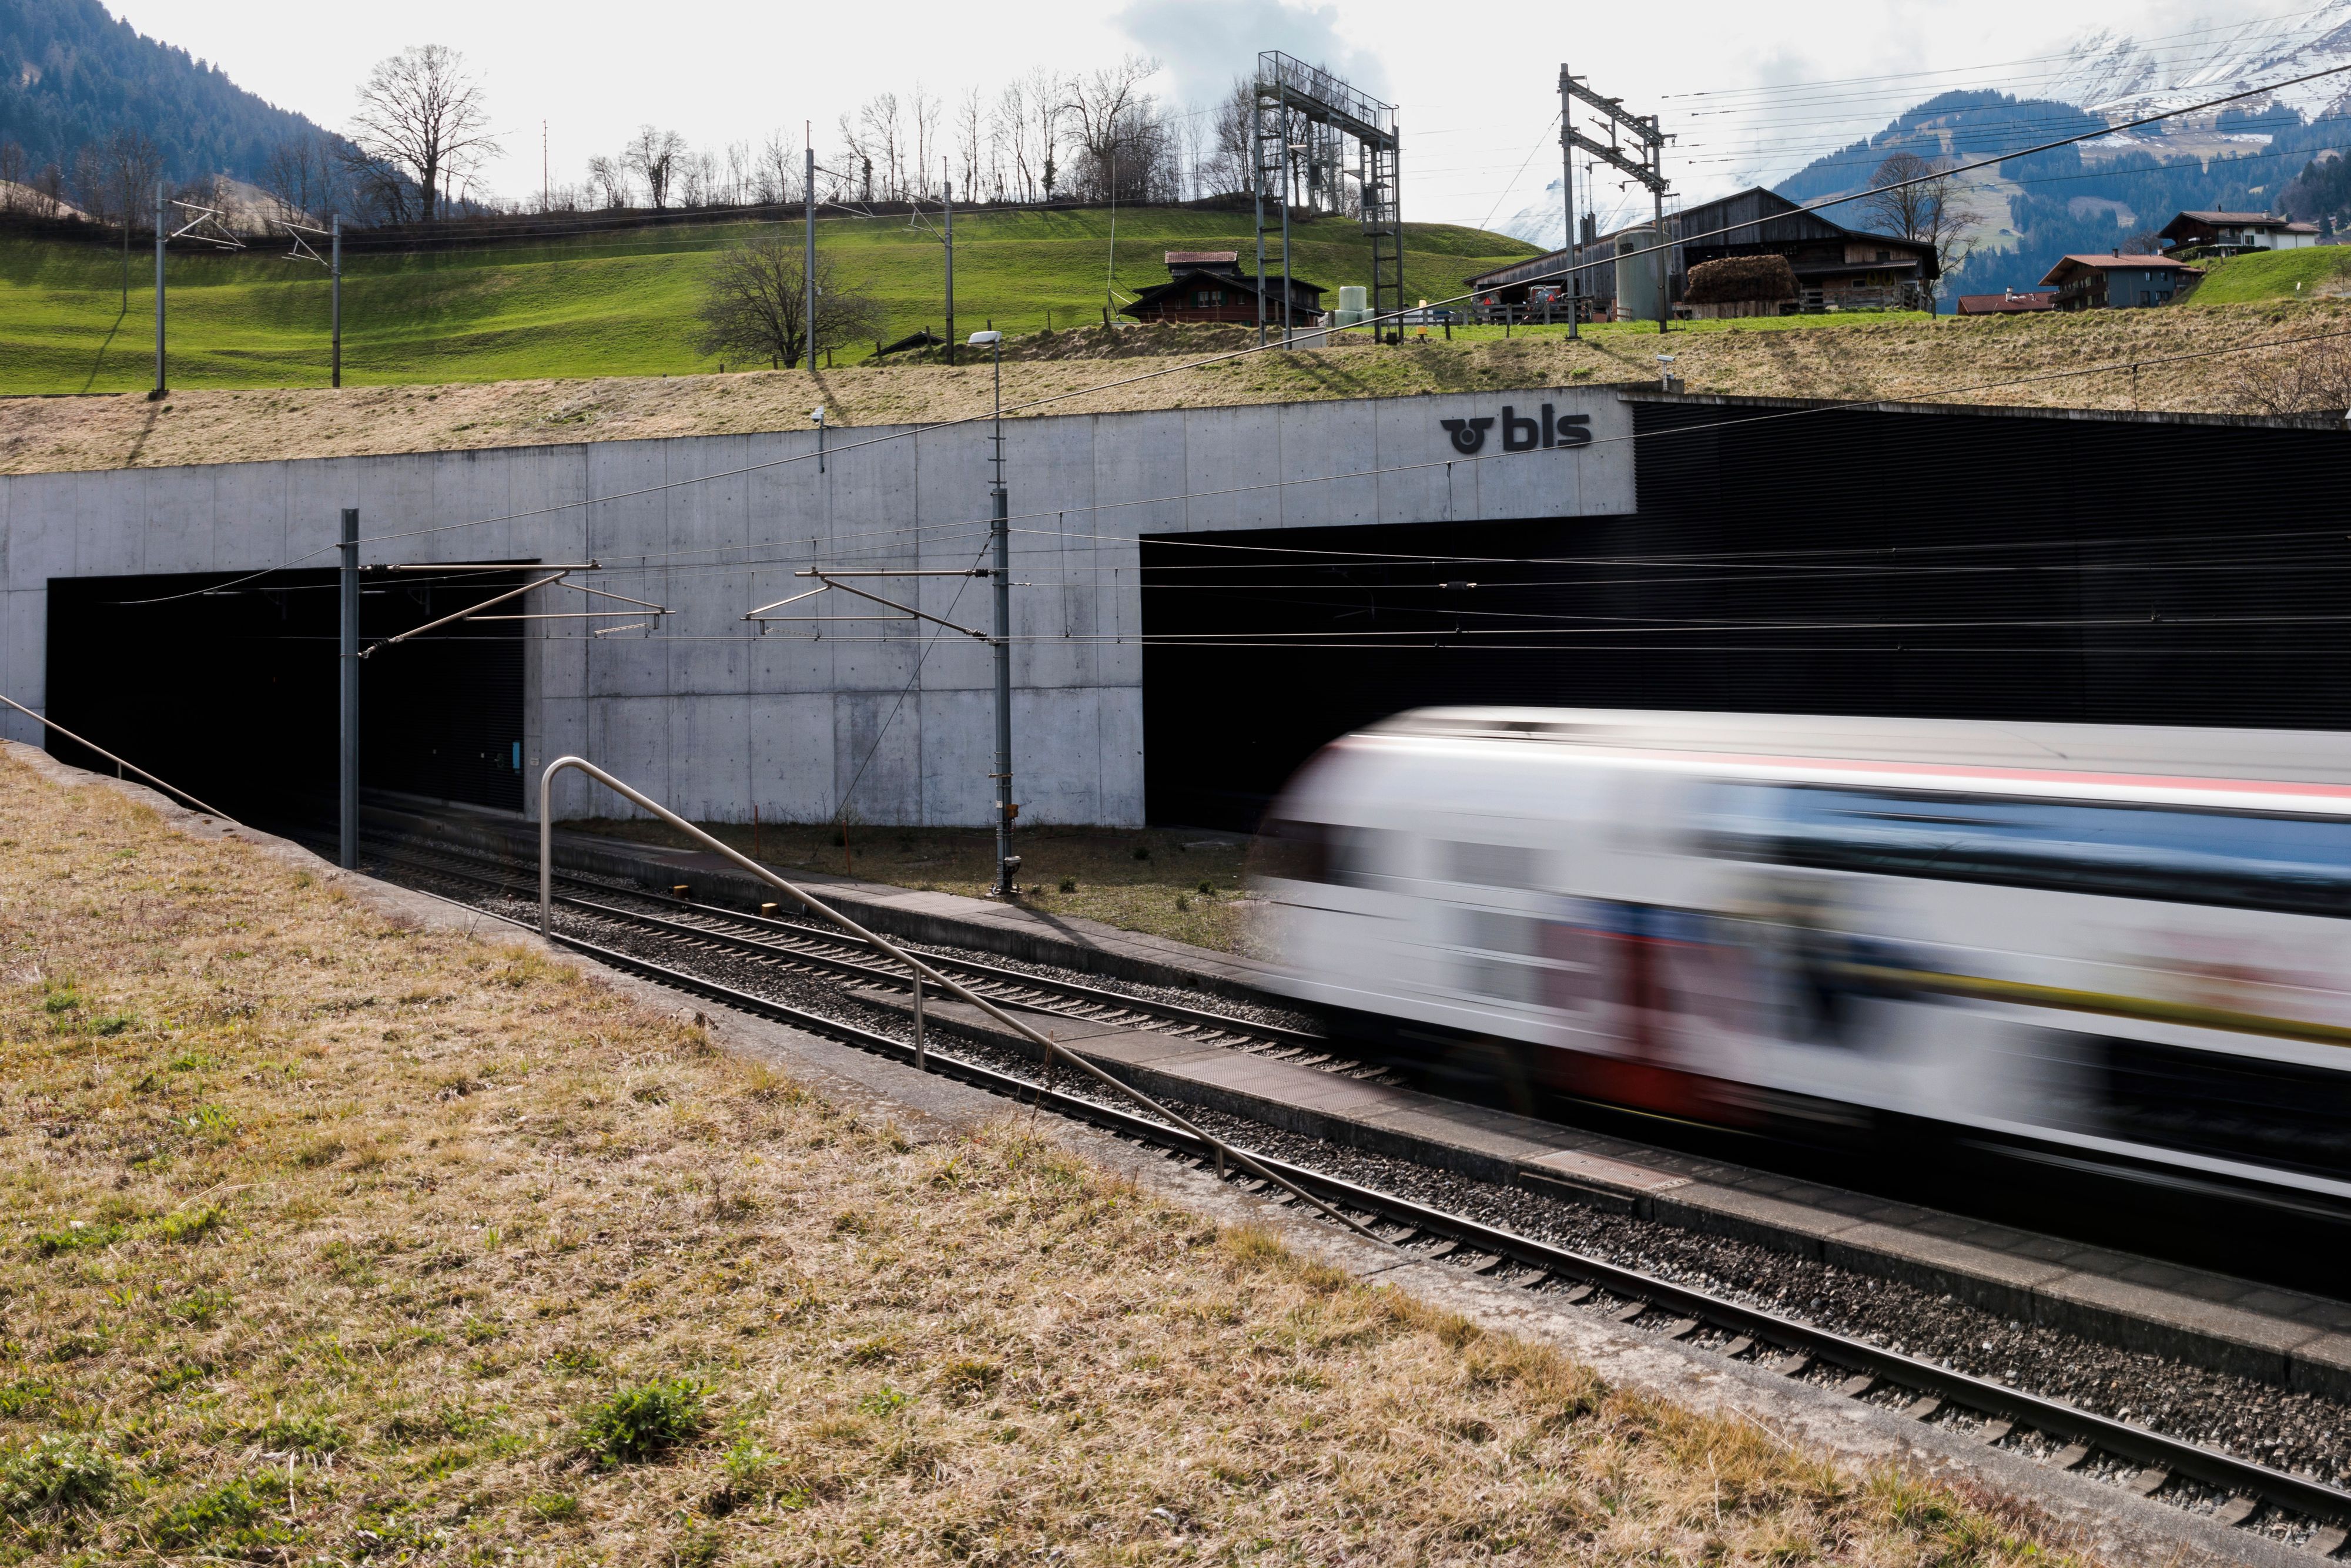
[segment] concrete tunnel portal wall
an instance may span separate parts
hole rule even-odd
[[[835,429],[820,473],[813,433],[784,433],[0,477],[6,693],[38,709],[50,701],[52,650],[83,647],[51,614],[89,614],[91,580],[331,568],[340,508],[360,508],[366,565],[601,560],[588,582],[672,609],[654,630],[594,636],[576,619],[521,622],[521,775],[566,750],[587,756],[693,818],[815,821],[834,816],[852,779],[859,819],[886,824],[978,824],[987,821],[994,709],[988,648],[925,622],[826,620],[756,633],[743,613],[809,586],[796,568],[959,570],[984,563],[989,475],[986,424]],[[1136,824],[1145,818],[1142,545],[1220,533],[1629,515],[1635,507],[1630,410],[1613,392],[1577,388],[1008,420],[1005,430],[1013,560],[1015,768],[1024,821]],[[928,577],[881,588],[960,624],[987,626],[984,582]],[[204,648],[183,648],[156,666],[192,703],[255,704],[266,691],[203,688]],[[575,776],[559,784],[559,819],[624,811]],[[831,593],[788,611],[835,617],[876,611]],[[541,589],[528,608],[538,612],[584,608],[582,596]],[[40,726],[11,712],[0,733],[41,745]],[[125,609],[109,634],[136,637],[136,611]],[[169,779],[171,758],[132,757]]]

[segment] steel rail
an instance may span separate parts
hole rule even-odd
[[[920,959],[837,911],[585,758],[570,754],[552,760],[542,773],[539,794],[540,862],[540,933],[552,938],[552,782],[559,772],[568,769],[582,773],[723,858],[784,893],[815,914],[1027,1039],[1054,1060],[1134,1100],[1217,1149],[1219,1159],[1233,1158],[1252,1173],[1290,1190],[1338,1222],[1384,1246],[1386,1239],[1198,1128],[1176,1113]]]
[[[2333,1525],[2351,1524],[2351,1491],[2058,1400],[1976,1376],[1478,1220],[1215,1139],[1173,1116],[1165,1122],[956,1057],[931,1051],[925,1068],[998,1094],[1025,1101],[1204,1161],[1224,1154],[1238,1166],[1417,1263],[1437,1265],[1441,1259],[1413,1252],[1339,1210],[1340,1205],[1555,1276],[1572,1279],[1618,1296],[1910,1388],[1956,1406],[2095,1448],[2242,1496],[2277,1503]],[[558,933],[550,940],[603,963],[736,1009],[824,1033],[885,1054],[915,1061],[918,1048],[846,1022],[764,998],[628,953]],[[1149,1104],[1148,1098],[1111,1079],[1120,1092]],[[492,910],[493,916],[529,929],[528,923]]]
[[[1034,975],[966,957],[924,954],[933,965],[992,982],[1053,993],[1074,1000],[1281,1043],[1287,1047],[1341,1054],[1328,1037],[1314,1032],[1128,994],[1056,977]],[[660,918],[573,895],[558,894],[556,904],[616,919],[668,925],[679,932],[760,952],[856,973],[901,987],[904,977],[889,969]],[[854,946],[820,926],[770,915],[756,915],[644,889],[610,887],[559,873],[556,881],[612,895],[674,906],[718,919],[799,936],[844,947]],[[522,887],[519,879],[490,874],[507,868],[485,855],[434,847],[454,864],[414,852],[418,845],[396,841],[387,849],[380,839],[377,857],[502,890]],[[478,859],[478,866],[461,868],[465,859]]]

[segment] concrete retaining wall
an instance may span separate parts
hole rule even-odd
[[[825,820],[853,780],[859,817],[883,823],[980,824],[988,815],[993,692],[987,648],[967,638],[908,622],[819,622],[756,634],[744,612],[806,587],[795,567],[963,569],[979,562],[988,516],[986,425],[834,430],[821,474],[811,432],[0,477],[0,689],[37,709],[47,691],[47,583],[59,578],[331,566],[340,508],[360,507],[367,564],[497,559],[603,562],[594,584],[673,608],[656,633],[590,637],[580,621],[530,622],[525,749],[528,766],[567,750],[587,756],[693,818]],[[1138,536],[1238,529],[1623,514],[1635,507],[1630,410],[1604,390],[1557,390],[1023,419],[1005,426],[1014,564],[1016,770],[1024,821],[1138,823],[1144,815]],[[1465,456],[1440,422],[1499,418],[1506,401],[1526,417],[1542,404],[1589,417],[1592,444],[1504,455],[1499,423]],[[986,628],[990,605],[985,581],[927,578],[876,586],[947,619]],[[573,776],[559,788],[559,818],[625,810]],[[841,617],[859,608],[836,592],[794,609]],[[38,745],[38,726],[10,713],[0,734]],[[578,609],[580,596],[542,590],[530,609]]]

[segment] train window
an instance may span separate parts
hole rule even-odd
[[[1447,880],[1464,884],[1526,890],[1539,889],[1542,884],[1542,853],[1526,847],[1456,841],[1443,844],[1443,874]]]
[[[2338,916],[2351,915],[2351,819],[2299,817],[2159,807],[1802,786],[1734,784],[1719,787],[1710,821],[1714,841],[1725,853],[1793,865]]]
[[[1258,874],[1288,880],[1364,887],[1376,886],[1399,874],[1404,835],[1392,830],[1270,819],[1263,823],[1252,850],[1252,866]]]
[[[1270,818],[1263,821],[1250,852],[1251,871],[1257,875],[1289,881],[1324,883],[1330,880],[1331,829],[1325,824],[1302,821]]]

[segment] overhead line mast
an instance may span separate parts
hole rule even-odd
[[[1602,97],[1562,64],[1561,72],[1563,149],[1580,147],[1630,176],[1652,193],[1654,214],[1652,250],[1656,272],[1658,326],[1663,332],[1670,316],[1668,256],[1669,251],[1662,203],[1669,184],[1662,172],[1662,149],[1667,139],[1657,116],[1635,116],[1624,109],[1622,99]],[[1606,120],[1611,139],[1604,143],[1575,130],[1567,116],[1571,99],[1580,99],[1595,110]],[[1616,139],[1620,127],[1641,145],[1640,161],[1627,155]],[[1572,204],[1567,246],[1572,270],[1576,260]]]
[[[1302,120],[1318,172],[1309,189],[1330,190],[1336,183],[1328,173],[1344,162],[1337,144],[1342,136],[1358,142],[1359,217],[1371,247],[1370,313],[1384,341],[1401,342],[1403,335],[1404,285],[1400,200],[1400,146],[1395,107],[1371,97],[1327,72],[1277,49],[1260,52],[1254,95],[1252,186],[1255,194],[1259,346],[1268,341],[1265,197],[1277,177],[1281,204],[1281,309],[1285,347],[1291,340],[1292,271],[1289,238],[1292,118]]]

